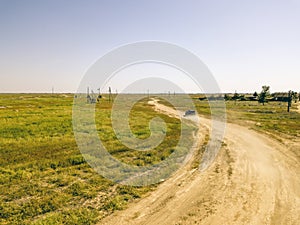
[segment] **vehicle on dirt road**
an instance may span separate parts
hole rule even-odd
[[[195,110],[189,110],[185,111],[184,117],[185,116],[195,115],[196,114]]]

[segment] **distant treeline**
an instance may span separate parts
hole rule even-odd
[[[250,93],[236,93],[216,94],[204,94],[199,96],[198,99],[202,101],[203,100],[223,100],[227,101],[231,100],[240,101],[259,101],[259,94],[256,92],[252,94]],[[265,97],[267,102],[268,101],[272,101],[289,102],[291,98],[296,101],[300,101],[300,93],[294,92],[292,92],[291,96],[289,96],[289,92],[275,92]]]

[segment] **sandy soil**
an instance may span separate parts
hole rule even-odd
[[[157,190],[153,192],[148,196],[131,204],[126,210],[117,212],[104,219],[100,224],[219,224],[299,224],[300,218],[300,159],[285,145],[245,127],[233,124],[227,124],[224,145],[217,158],[209,169],[201,173],[187,165],[159,186]],[[161,110],[171,116],[181,116],[179,113],[168,107],[152,101],[157,110]],[[199,137],[200,143],[203,139],[203,132],[210,124],[209,119],[199,118],[204,127],[200,128]]]

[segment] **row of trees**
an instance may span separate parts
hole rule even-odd
[[[276,100],[278,99],[274,97],[276,96],[271,96],[270,90],[270,86],[266,86],[266,85],[261,87],[263,88],[259,94],[256,92],[252,95],[254,96],[249,98],[252,100],[256,100],[260,103],[264,105],[266,104],[271,97],[275,98]],[[284,101],[288,103],[288,111],[289,113],[293,100],[295,103],[299,100],[300,102],[300,93],[298,94],[297,92],[293,91],[289,91],[288,93],[284,93],[282,94],[286,96],[281,96],[279,100]],[[225,95],[225,100],[246,100],[245,96],[244,95],[240,95],[237,93],[235,93],[232,98],[227,95]]]
[[[271,95],[270,92],[270,86],[262,86],[262,90],[260,94],[258,94],[255,92],[253,96],[257,96],[258,98],[258,102],[263,104],[263,105],[267,102],[267,98]],[[288,106],[288,113],[291,106],[293,100],[296,103],[298,99],[300,102],[300,93],[298,94],[297,92],[289,90],[287,98]]]

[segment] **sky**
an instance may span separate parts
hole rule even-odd
[[[56,92],[75,92],[85,74],[94,62],[113,49],[129,43],[147,40],[161,41],[176,44],[196,54],[207,66],[215,78],[222,92],[249,92],[260,91],[262,85],[271,85],[271,92],[292,90],[300,91],[300,0],[204,0],[166,0],[162,1],[156,0],[106,0],[80,0],[0,0],[0,93],[11,92],[51,92],[53,86]],[[115,89],[123,89],[121,82],[116,81],[110,85]],[[167,77],[171,82],[183,83],[179,79],[172,78],[171,71]],[[185,89],[192,87],[187,82]],[[198,90],[191,88],[191,93]]]

